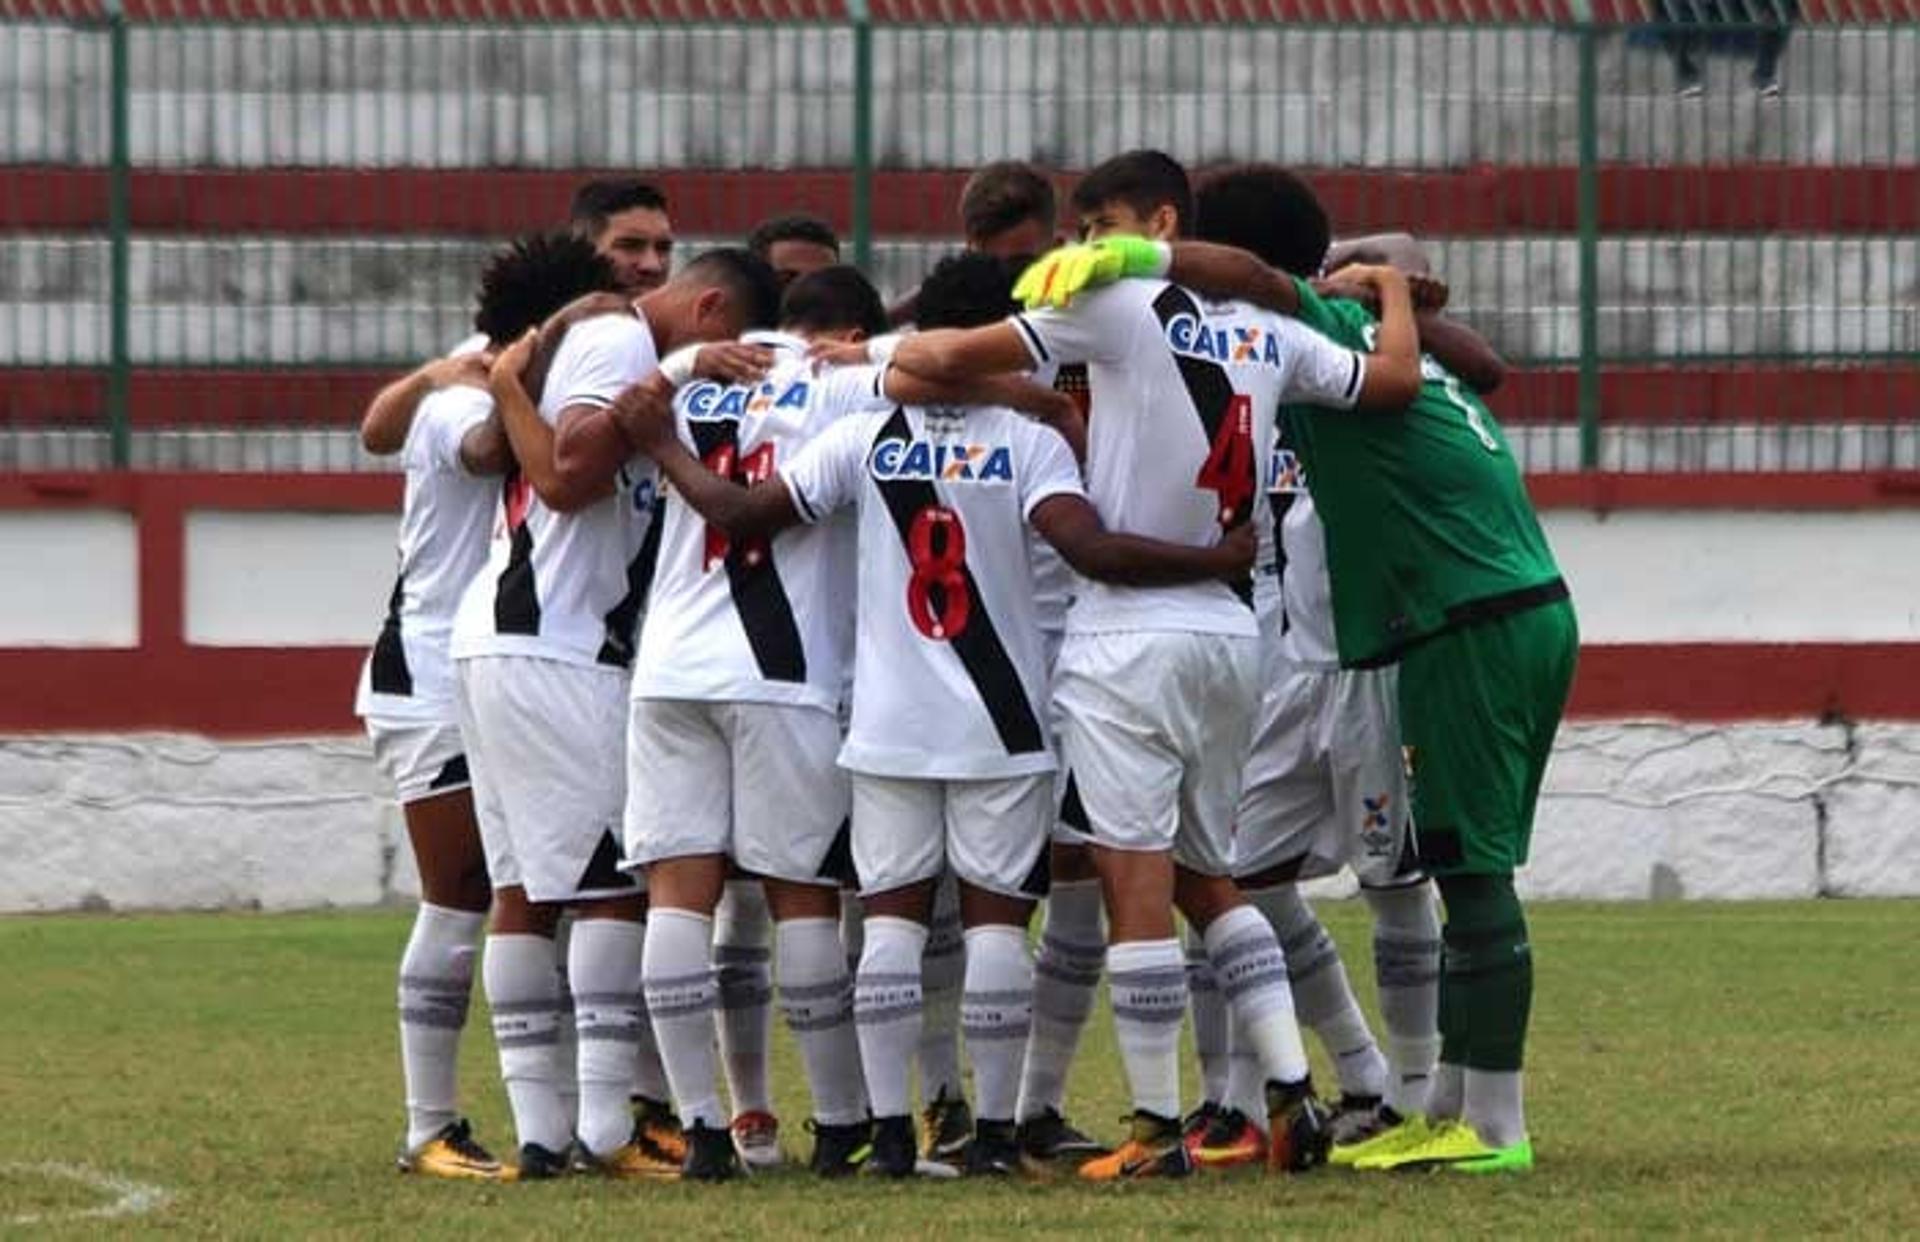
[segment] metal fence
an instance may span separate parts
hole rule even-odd
[[[1294,165],[1318,188],[1340,233],[1405,228],[1427,239],[1459,313],[1506,354],[1514,370],[1495,404],[1532,469],[1843,469],[1920,467],[1920,5],[1762,5],[1729,21],[1725,5],[1675,6],[1484,4],[1471,22],[1413,1],[1368,7],[1272,0],[1236,7],[1171,0],[1034,0],[958,8],[906,0],[883,9],[792,0],[686,7],[524,0],[376,8],[369,0],[258,0],[245,10],[154,0],[135,8],[0,2],[0,467],[363,468],[351,425],[380,380],[465,336],[476,267],[503,235],[559,223],[573,185],[606,170],[657,176],[688,244],[737,239],[763,216],[806,209],[832,220],[883,289],[902,292],[959,240],[954,201],[966,171],[989,159],[1025,158],[1070,175],[1128,146],[1159,145],[1196,167],[1255,158]]]

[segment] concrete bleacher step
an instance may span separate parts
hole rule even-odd
[[[160,165],[588,166],[774,168],[844,165],[852,160],[853,102],[849,35],[825,28],[484,28],[168,26],[133,31],[130,110],[134,161]],[[1568,164],[1578,158],[1577,41],[1553,30],[1210,28],[1180,31],[1086,27],[1061,29],[881,29],[875,34],[875,154],[883,167],[949,167],[1013,156],[1080,168],[1129,145],[1162,145],[1195,162],[1261,157],[1325,166],[1457,167],[1485,162]],[[1734,61],[1712,61],[1707,99],[1673,99],[1671,67],[1659,52],[1610,35],[1601,47],[1598,148],[1606,161],[1880,164],[1920,160],[1920,32],[1822,27],[1797,30],[1786,59],[1784,99],[1756,100]],[[0,64],[0,162],[102,163],[106,157],[105,61],[100,40],[54,27],[0,24],[14,50]]]
[[[140,362],[343,362],[413,358],[438,351],[467,331],[473,280],[490,247],[476,239],[300,237],[246,238],[139,238],[130,247],[132,353]],[[1920,237],[1605,237],[1599,249],[1599,347],[1609,355],[1684,357],[1758,353],[1920,353]],[[1455,309],[1518,363],[1568,358],[1578,354],[1578,244],[1566,237],[1434,239],[1435,266],[1453,284]],[[0,365],[103,362],[107,352],[107,258],[105,242],[90,238],[37,236],[0,246]],[[920,239],[882,242],[875,248],[875,277],[889,294],[908,290],[952,244]],[[689,237],[687,254],[706,243]]]

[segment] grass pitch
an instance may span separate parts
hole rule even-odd
[[[587,1181],[491,1187],[400,1178],[390,1163],[402,1120],[393,990],[405,913],[0,919],[0,1233],[47,1237],[159,1232],[198,1236],[441,1237],[603,1235],[778,1237],[1014,1236],[1095,1230],[1108,1237],[1633,1235],[1911,1236],[1920,1230],[1920,1086],[1911,1064],[1920,1036],[1920,903],[1542,906],[1532,911],[1538,973],[1530,1073],[1530,1120],[1541,1165],[1528,1179],[1363,1175],[1327,1170],[1294,1181],[1235,1174],[1135,1186],[819,1183],[796,1171],[719,1188]],[[1097,1014],[1071,1089],[1070,1115],[1110,1137],[1125,1104],[1109,1017]],[[476,1002],[462,1078],[479,1136],[504,1154],[512,1143],[481,1004]],[[1355,902],[1324,907],[1363,997],[1371,992],[1365,913]],[[775,1068],[789,1145],[803,1145],[804,1088],[790,1041],[778,1033]],[[89,1216],[118,1202],[127,1214]]]

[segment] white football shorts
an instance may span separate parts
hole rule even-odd
[[[1376,887],[1402,881],[1408,820],[1407,792],[1396,705],[1397,669],[1300,669],[1284,663],[1261,699],[1238,815],[1234,874],[1241,879],[1297,862],[1299,879],[1325,876],[1351,864],[1362,883]]]
[[[842,735],[836,712],[782,704],[636,698],[631,702],[627,756],[626,847],[632,865],[679,857],[724,854],[748,872],[798,883],[836,885],[848,877],[844,849],[834,849],[847,822],[850,798],[846,774],[835,765]]]
[[[470,788],[469,766],[460,729],[454,721],[429,721],[368,717],[364,720],[377,766],[395,786],[398,801],[403,805]]]
[[[624,797],[627,676],[625,670],[582,666],[534,657],[490,655],[456,661],[461,727],[472,773],[475,809],[494,887],[522,886],[534,902],[565,902],[630,895],[642,890],[640,884],[620,867],[620,826]]]
[[[1260,644],[1257,638],[1186,632],[1142,631],[1068,635],[1062,649],[1055,682],[1055,705],[1061,717],[1061,750],[1088,826],[1083,838],[1110,849],[1171,852],[1178,863],[1208,876],[1232,872],[1232,831],[1258,694]]]
[[[937,877],[949,866],[957,877],[974,887],[1012,897],[1035,899],[1045,895],[1046,875],[1042,860],[1055,814],[1054,774],[1050,772],[1002,778],[971,780],[909,779],[854,772],[852,776],[852,853],[862,895],[882,893]]]

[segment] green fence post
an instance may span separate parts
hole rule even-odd
[[[1598,31],[1589,13],[1582,13],[1579,31],[1578,118],[1579,335],[1578,396],[1580,468],[1585,472],[1598,469],[1600,458],[1600,388],[1598,322],[1598,146],[1597,125]]]
[[[852,213],[854,265],[871,275],[872,245],[872,188],[873,170],[872,135],[872,31],[868,0],[848,0],[847,12],[853,27],[854,51],[854,109]]]
[[[130,168],[128,40],[127,25],[121,0],[106,0],[110,67],[109,104],[110,143],[108,181],[108,228],[110,255],[109,358],[106,393],[113,468],[124,469],[130,465],[130,422],[129,399],[130,373],[129,274]]]

